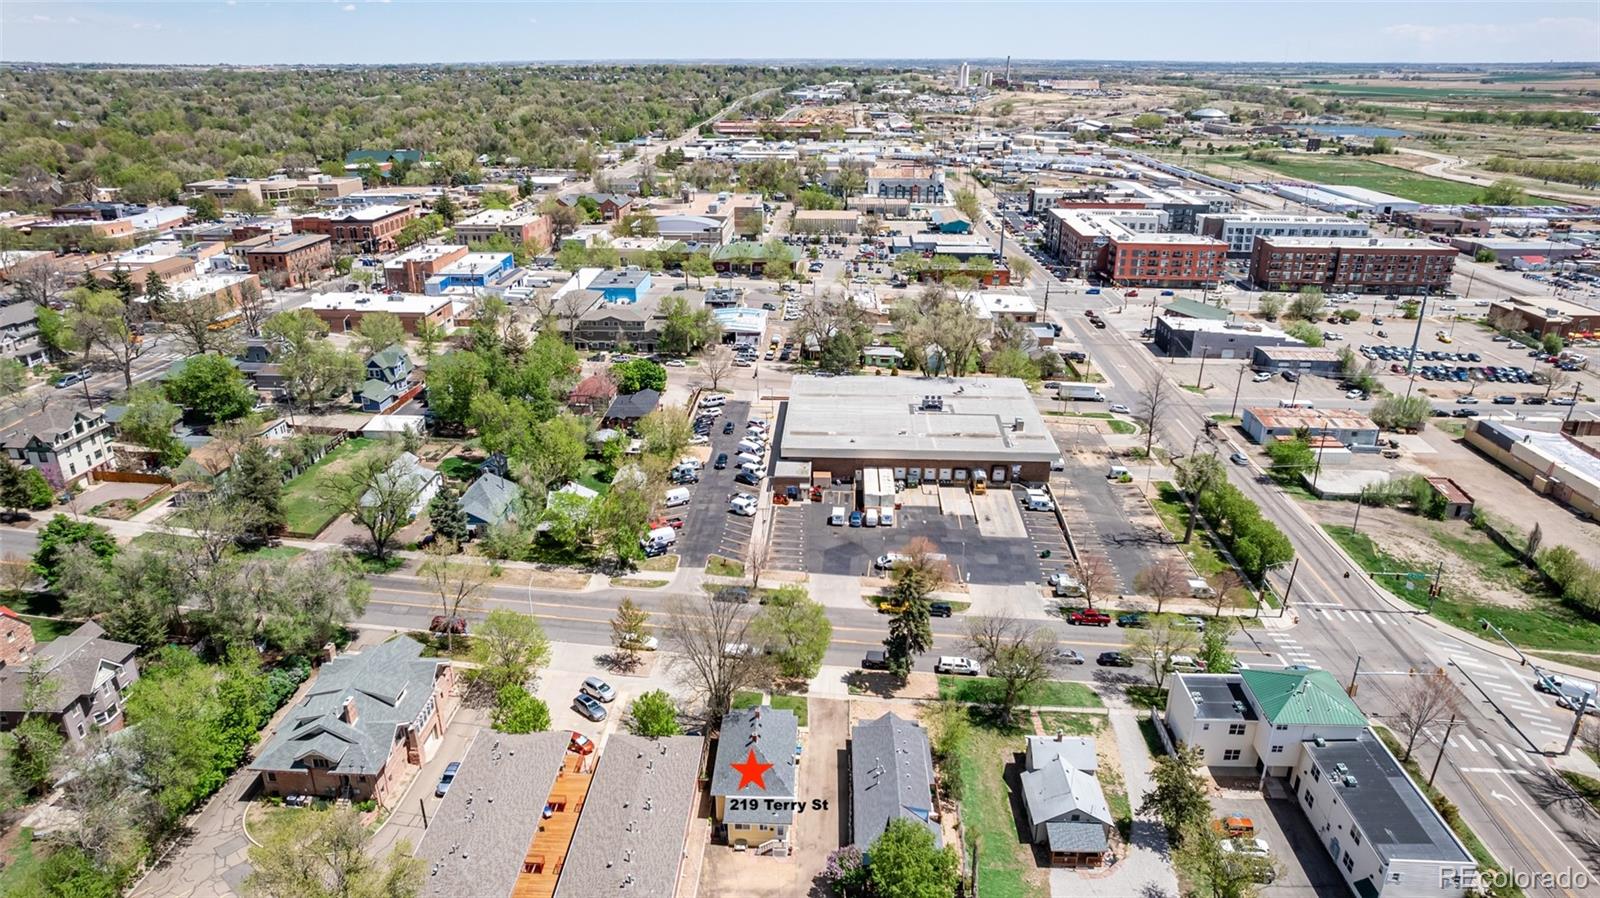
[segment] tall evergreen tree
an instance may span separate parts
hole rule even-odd
[[[468,539],[468,523],[464,512],[461,507],[459,494],[451,487],[447,486],[439,490],[429,504],[428,511],[431,529],[438,540],[459,546]]]
[[[279,463],[259,440],[251,440],[239,451],[227,482],[230,498],[238,504],[243,518],[243,541],[257,545],[264,544],[286,525],[286,517],[282,508],[283,474]]]

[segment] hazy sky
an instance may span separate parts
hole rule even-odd
[[[1359,0],[1265,0],[969,2],[965,0],[727,0],[723,2],[475,0],[168,0],[164,2],[74,2],[70,0],[0,0],[0,61],[168,63],[388,63],[573,59],[880,58],[1002,57],[1072,59],[1430,62],[1594,61],[1600,57],[1600,2],[1526,0],[1402,2]]]

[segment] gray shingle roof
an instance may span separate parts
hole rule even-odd
[[[613,400],[605,414],[606,418],[636,419],[641,418],[655,410],[660,401],[661,393],[652,389],[645,389],[635,393],[620,395]]]
[[[791,711],[762,706],[757,708],[732,710],[723,718],[710,790],[712,796],[730,796],[764,798],[795,798],[797,781],[795,749],[798,744],[798,723]],[[725,811],[723,822],[774,825],[792,823],[793,809],[772,810],[762,801],[755,810]],[[745,762],[752,751],[759,762],[773,765],[764,774],[765,791],[750,783],[740,791],[741,774],[732,768],[732,764]]]
[[[1059,757],[1071,768],[1093,774],[1099,767],[1094,739],[1086,737],[1028,736],[1027,741],[1026,756],[1028,769],[1038,769],[1049,761]]]
[[[109,664],[126,668],[138,650],[137,646],[104,638],[104,630],[93,621],[85,623],[69,634],[37,646],[35,656],[48,678],[59,686],[55,691],[53,711],[60,711],[92,691],[103,666]],[[0,669],[0,711],[17,712],[25,710],[23,693],[30,666],[20,665]]]
[[[1036,827],[1049,822],[1069,819],[1074,812],[1105,824],[1112,823],[1111,812],[1096,777],[1075,769],[1069,769],[1061,759],[1055,758],[1037,769],[1023,772],[1020,778],[1030,822]]]
[[[504,522],[520,496],[520,488],[516,483],[492,474],[481,474],[461,496],[460,505],[469,520],[493,525]]]
[[[485,731],[478,736],[415,853],[425,864],[421,898],[480,898],[510,896],[542,820],[541,815],[563,761],[570,732],[564,730],[515,736]]]
[[[312,751],[334,762],[328,770],[336,774],[379,774],[395,742],[430,702],[438,669],[447,662],[420,657],[421,645],[410,638],[397,638],[355,654],[341,656],[323,665],[302,702],[291,710],[250,769],[259,771],[302,769],[307,755]],[[353,723],[345,722],[341,712],[347,700],[353,704],[357,716]]]
[[[606,895],[669,896],[675,892],[688,826],[697,797],[696,784],[703,739],[685,736],[654,739],[615,733],[607,742],[590,785],[555,894],[555,898],[589,898]]]
[[[921,727],[892,713],[887,713],[878,719],[857,724],[851,731],[852,842],[865,850],[874,842],[892,820],[899,818],[911,819],[928,828],[933,833],[936,845],[940,843],[939,827],[929,821],[932,805],[932,763],[928,739]]]
[[[1096,823],[1053,822],[1046,825],[1046,842],[1051,852],[1079,852],[1102,853],[1109,849],[1107,828],[1103,825]]]

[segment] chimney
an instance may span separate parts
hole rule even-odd
[[[358,719],[359,713],[355,705],[352,697],[346,697],[341,708],[340,719],[347,724],[354,725]]]
[[[1055,735],[1055,741],[1059,743],[1063,741],[1063,731],[1058,729]]]

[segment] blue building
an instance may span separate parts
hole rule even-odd
[[[613,269],[602,272],[588,285],[587,289],[600,293],[604,301],[609,302],[631,304],[637,303],[651,288],[651,276],[648,271],[639,269]]]
[[[956,212],[943,209],[934,209],[930,214],[933,229],[941,233],[950,234],[969,234],[973,225],[968,219]]]
[[[441,295],[452,288],[485,289],[514,268],[514,258],[511,252],[472,252],[465,255],[460,259],[437,270],[425,283],[425,294],[436,296]]]

